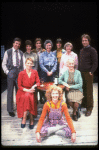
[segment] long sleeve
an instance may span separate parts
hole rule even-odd
[[[75,73],[74,80],[76,75],[76,77],[78,82],[74,85],[72,85],[71,84],[70,89],[72,88],[75,89],[79,89],[82,88],[83,83],[82,78],[80,71],[79,71],[77,75]]]
[[[64,58],[63,60],[64,56],[63,54],[60,61],[60,66],[59,71],[60,69],[60,76],[62,74],[62,70],[64,65]]]
[[[59,84],[61,84],[65,85],[66,82],[63,81],[65,74],[65,72],[59,77],[58,82],[59,80]]]
[[[40,67],[44,72],[48,72],[48,71],[44,66],[44,58],[43,53],[42,53],[39,58],[39,61]]]
[[[7,75],[9,71],[6,65],[7,65],[8,55],[7,54],[7,50],[4,54],[4,55],[2,63],[2,68],[5,74]]]
[[[92,64],[91,71],[89,72],[94,73],[97,68],[98,64],[98,58],[97,51],[94,49],[92,49],[91,52],[91,56]]]
[[[74,60],[75,60],[75,69],[78,69],[78,57],[76,53]]]
[[[54,66],[51,71],[54,72],[56,71],[57,67],[57,57],[55,57]]]
[[[70,128],[72,133],[75,133],[76,132],[74,128],[73,123],[68,111],[67,104],[65,102],[62,106],[62,110],[64,113],[68,124]]]
[[[41,129],[46,115],[48,110],[49,110],[49,106],[47,104],[47,102],[46,102],[43,107],[42,113],[38,122],[38,123],[37,127],[36,132],[40,132]]]
[[[24,71],[21,71],[18,76],[18,81],[17,79],[18,83],[18,87],[22,92],[24,87],[23,88],[22,84],[23,72]]]
[[[40,81],[37,70],[36,73],[36,85],[39,86],[40,86]]]

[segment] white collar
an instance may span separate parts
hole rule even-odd
[[[14,47],[12,47],[13,52],[15,52],[16,51]],[[19,48],[18,51],[19,53]]]

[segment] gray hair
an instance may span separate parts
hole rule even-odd
[[[51,40],[49,39],[44,42],[44,47],[46,47],[46,44],[50,43],[53,48],[53,44]]]
[[[70,45],[70,47],[71,45],[73,50],[73,44],[69,42],[67,42],[66,44],[65,42],[64,48],[66,51],[66,46]]]

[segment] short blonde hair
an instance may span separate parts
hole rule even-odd
[[[73,44],[69,42],[67,42],[66,44],[65,42],[64,48],[66,51],[66,46],[70,45],[70,47],[71,45],[73,50]]]
[[[49,89],[47,90],[45,95],[47,99],[47,101],[51,101],[52,99],[51,95],[52,91],[58,91],[59,95],[59,99],[57,100],[63,100],[63,92],[61,87],[60,89],[60,87],[55,85],[51,85]]]
[[[28,60],[32,62],[33,64],[33,59],[31,58],[27,58],[25,62],[26,64]]]

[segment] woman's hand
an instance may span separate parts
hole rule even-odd
[[[47,76],[51,76],[52,74],[51,70],[50,72],[47,72]]]
[[[71,141],[74,143],[76,140],[76,133],[72,133],[71,137]]]
[[[37,142],[41,143],[39,142],[41,142],[41,137],[39,132],[36,133],[36,138]]]
[[[69,91],[70,88],[68,87],[66,87],[66,91]]]
[[[31,93],[35,92],[35,89],[34,88],[28,89],[24,88],[23,91],[26,92]]]

